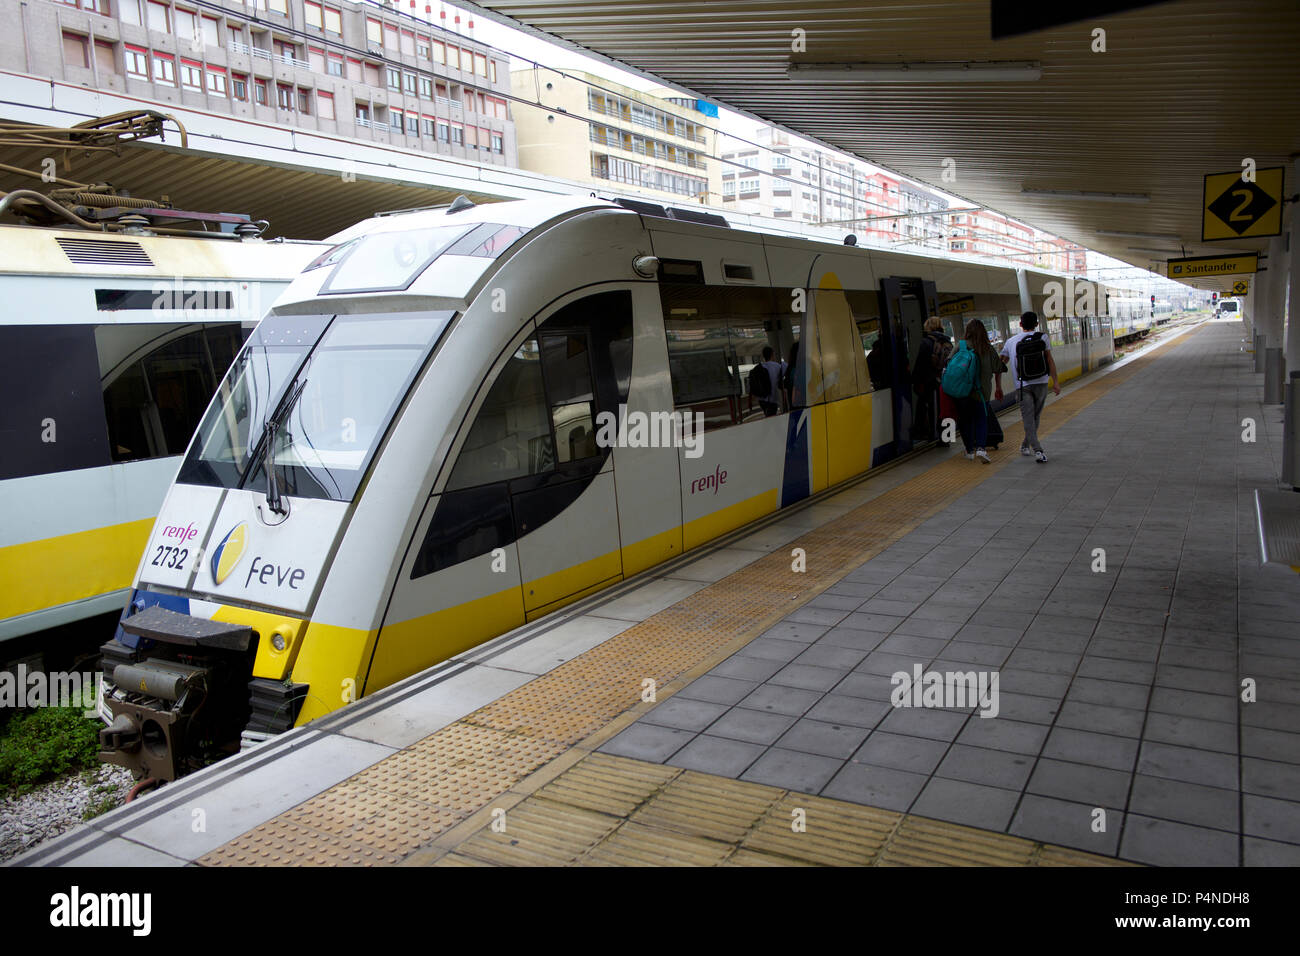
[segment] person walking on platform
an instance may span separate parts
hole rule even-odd
[[[986,429],[986,447],[991,450],[997,448],[1004,438],[997,418],[989,405],[990,397],[1002,399],[1002,373],[1007,371],[1007,367],[990,341],[986,326],[980,319],[972,319],[966,327],[965,336],[971,348],[979,358],[981,392],[985,403]]]
[[[912,371],[913,387],[917,395],[912,433],[913,440],[927,440],[938,437],[938,403],[941,375],[948,359],[955,351],[953,342],[943,331],[941,318],[931,315],[924,324],[922,337]]]
[[[1038,439],[1037,431],[1049,384],[1054,394],[1060,395],[1057,370],[1047,340],[1038,329],[1038,318],[1035,312],[1026,310],[1021,319],[1022,332],[1009,338],[1002,348],[1001,355],[1010,364],[1016,383],[1024,431],[1021,454],[1026,456],[1033,454],[1037,462],[1046,464],[1047,458]]]
[[[966,335],[957,345],[957,349],[948,361],[941,379],[941,389],[955,404],[957,426],[965,448],[966,458],[988,464],[990,460],[985,447],[986,439],[987,408],[983,392],[980,356],[970,337],[969,326]]]

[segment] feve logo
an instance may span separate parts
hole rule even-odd
[[[247,522],[241,522],[228,532],[214,550],[211,559],[211,569],[214,582],[219,585],[225,581],[238,564],[246,549],[248,538]]]

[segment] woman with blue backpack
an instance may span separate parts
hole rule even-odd
[[[967,326],[966,334],[947,363],[941,379],[941,389],[953,399],[957,409],[957,425],[962,438],[968,460],[978,460],[985,464],[991,463],[986,449],[988,408],[983,382],[984,352],[991,352],[986,331],[977,319]]]

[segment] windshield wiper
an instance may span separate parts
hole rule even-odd
[[[269,509],[277,515],[287,515],[288,511],[283,507],[274,465],[274,447],[279,428],[293,407],[307,383],[307,378],[302,378],[287,392],[277,408],[264,424],[264,456],[263,465],[267,475],[266,503]]]

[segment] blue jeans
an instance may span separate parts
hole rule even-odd
[[[957,425],[962,438],[966,453],[970,454],[977,448],[984,448],[987,440],[987,408],[982,396],[977,392],[969,397],[954,400],[958,413]]]

